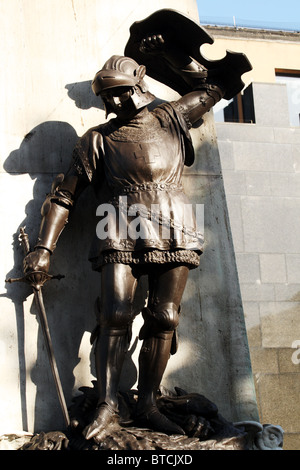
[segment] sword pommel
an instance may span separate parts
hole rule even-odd
[[[26,227],[20,227],[19,241],[20,241],[23,247],[24,253],[26,256],[30,251],[30,247],[28,235],[25,231]]]

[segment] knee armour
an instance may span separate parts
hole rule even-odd
[[[99,297],[96,301],[95,308],[96,313],[97,325],[93,331],[91,337],[91,343],[93,344],[94,340],[101,334],[112,336],[117,336],[128,335],[129,343],[131,339],[131,328],[133,319],[133,315],[131,305],[127,304],[123,306],[118,304],[114,305],[113,304],[109,310],[101,311],[100,306],[100,301]]]
[[[141,330],[139,335],[140,339],[145,339],[163,332],[170,332],[174,331],[177,327],[179,322],[179,314],[178,307],[173,303],[166,303],[158,305],[152,312],[149,308],[144,308],[142,313],[144,320],[144,324]]]
[[[133,312],[131,303],[127,302],[106,302],[106,308],[100,308],[100,298],[98,297],[95,305],[97,322],[101,328],[110,329],[120,329],[127,328],[129,324],[133,322]]]
[[[114,309],[113,305],[112,308],[107,312],[101,312],[99,319],[100,328],[113,329],[120,329],[127,328],[132,321],[132,310],[129,308],[124,308],[117,306]]]

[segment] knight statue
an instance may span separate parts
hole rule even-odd
[[[133,316],[133,301],[139,279],[144,275],[148,276],[149,294],[147,306],[142,312],[144,322],[138,338],[143,341],[139,357],[138,400],[136,405],[135,418],[139,426],[171,434],[184,434],[183,429],[160,412],[156,404],[156,395],[170,356],[177,350],[176,331],[179,321],[180,304],[190,270],[198,267],[203,247],[203,235],[198,230],[194,213],[185,210],[189,202],[182,186],[183,167],[193,165],[194,154],[190,130],[212,107],[224,97],[229,100],[243,88],[240,75],[252,68],[243,54],[229,53],[225,60],[211,62],[201,56],[199,50],[203,42],[212,42],[211,37],[198,25],[188,18],[172,10],[160,10],[143,21],[134,23],[124,56],[113,55],[95,76],[92,85],[93,92],[103,100],[107,117],[113,112],[116,117],[87,131],[75,146],[69,171],[55,179],[41,210],[42,217],[39,234],[34,250],[24,258],[24,272],[47,271],[60,235],[68,221],[73,205],[88,185],[93,185],[101,207],[108,209],[102,216],[107,228],[102,230],[100,222],[90,255],[93,269],[101,273],[101,288],[98,325],[94,332],[98,403],[93,419],[83,432],[86,439],[91,439],[109,424],[118,421],[118,386],[124,359],[129,346]],[[145,81],[145,73],[175,89],[181,95],[177,100],[153,106],[154,97],[150,92]],[[138,231],[132,229],[138,214]],[[168,237],[164,235],[168,227]]]

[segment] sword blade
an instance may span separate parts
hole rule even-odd
[[[58,369],[53,350],[52,342],[49,328],[44,305],[42,292],[40,287],[40,289],[33,289],[35,299],[38,310],[41,326],[44,336],[49,360],[55,384],[58,396],[63,414],[66,425],[69,426],[70,420],[68,411],[62,387]]]

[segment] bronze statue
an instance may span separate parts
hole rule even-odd
[[[133,317],[132,305],[139,277],[146,274],[149,281],[149,296],[147,308],[143,310],[144,324],[140,332],[140,338],[143,342],[139,358],[138,398],[135,419],[139,426],[171,434],[184,434],[183,429],[160,412],[156,403],[156,395],[170,355],[177,350],[176,329],[178,325],[180,306],[189,271],[198,266],[203,246],[202,235],[198,232],[194,215],[184,209],[189,202],[183,190],[181,182],[184,165],[193,165],[194,155],[189,129],[223,97],[230,98],[241,89],[240,75],[251,68],[244,55],[216,63],[205,60],[195,51],[204,42],[211,42],[211,38],[196,23],[172,10],[161,10],[144,21],[133,25],[131,38],[125,50],[125,56],[112,56],[95,76],[92,86],[94,93],[102,98],[107,114],[115,113],[116,117],[88,131],[79,140],[74,150],[72,163],[66,175],[58,175],[41,209],[42,220],[38,239],[34,250],[24,258],[24,273],[39,271],[48,272],[51,257],[74,204],[84,189],[92,184],[99,199],[100,222],[90,258],[94,270],[101,272],[101,290],[98,325],[93,333],[98,391],[98,404],[93,420],[83,431],[85,438],[89,440],[118,419],[117,391],[124,358],[130,342]],[[151,75],[178,90],[182,96],[176,101],[159,105],[151,111],[147,107],[156,99],[149,91],[144,79],[147,64]],[[188,41],[181,41],[167,24],[172,24],[175,29],[178,22],[184,26],[180,33],[185,39],[194,34],[199,40],[193,56],[187,48]],[[167,239],[163,234],[165,227],[169,230]]]

